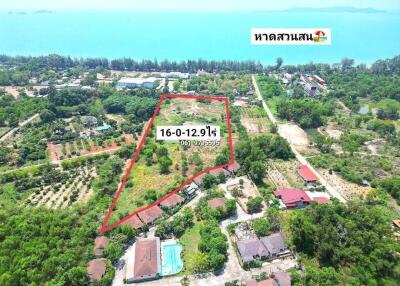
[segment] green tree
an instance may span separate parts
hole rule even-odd
[[[40,115],[41,120],[45,123],[50,123],[56,119],[56,115],[51,111],[47,109],[46,109],[42,111]]]
[[[262,218],[260,219],[255,220],[252,222],[252,226],[255,232],[258,236],[266,236],[272,233],[272,226],[270,222],[266,219]]]
[[[112,262],[116,262],[122,255],[123,251],[123,247],[118,243],[111,241],[108,245],[104,250],[103,252],[104,256],[111,260]]]
[[[207,189],[211,188],[211,187],[217,183],[217,179],[213,176],[210,174],[206,174],[203,178],[202,183],[204,188]]]
[[[261,197],[257,196],[249,199],[246,204],[247,209],[249,213],[255,213],[261,211],[262,208],[262,204],[263,200]]]
[[[162,174],[166,174],[170,172],[169,168],[172,164],[172,160],[168,157],[167,156],[163,156],[159,159],[160,173]]]

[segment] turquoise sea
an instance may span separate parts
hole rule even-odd
[[[196,59],[221,60],[225,59],[244,60],[250,59],[273,64],[278,56],[283,57],[286,64],[307,63],[311,61],[331,63],[338,62],[344,57],[354,58],[358,62],[371,63],[377,59],[388,58],[400,54],[400,13],[368,13],[272,12],[117,12],[81,12],[28,13],[22,14],[0,12],[0,54],[17,55],[43,55],[54,53],[76,57],[106,57],[110,58],[127,57],[138,59],[179,60]],[[250,46],[250,29],[254,27],[319,27],[332,29],[332,46]]]

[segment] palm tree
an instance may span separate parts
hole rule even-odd
[[[281,67],[283,63],[283,59],[280,57],[279,56],[276,60],[276,70],[277,70]]]

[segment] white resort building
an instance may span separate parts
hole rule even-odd
[[[149,77],[151,78],[121,78],[118,82],[116,88],[120,90],[123,89],[143,88],[147,88],[149,89],[154,87],[155,83],[158,79],[153,77]]]

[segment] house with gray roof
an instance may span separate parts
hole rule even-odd
[[[256,236],[248,239],[239,241],[237,242],[237,246],[240,256],[242,263],[247,263],[257,259],[261,259],[261,260],[266,258],[269,256],[269,252]]]
[[[288,247],[285,242],[285,240],[282,233],[281,232],[277,232],[265,237],[261,237],[260,240],[264,247],[268,250],[270,258],[271,257],[278,257],[290,253],[290,251]]]

